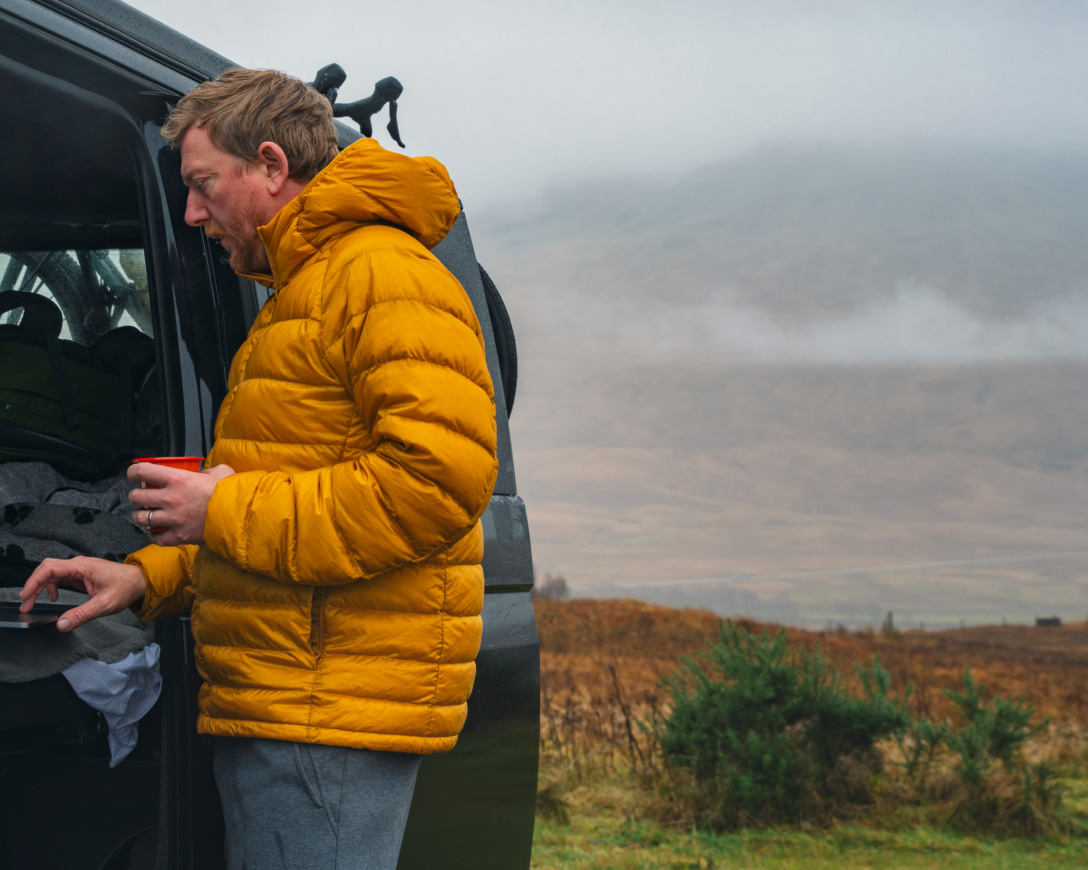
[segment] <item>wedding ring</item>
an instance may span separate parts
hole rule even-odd
[[[150,533],[152,530],[152,518],[153,510],[149,510],[148,512],[146,526],[146,531]]]

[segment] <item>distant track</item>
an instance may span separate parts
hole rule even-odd
[[[1088,551],[1074,551],[1024,556],[1016,556],[877,566],[843,569],[825,569],[766,574],[735,574],[718,577],[623,583],[572,588],[572,593],[576,595],[616,588],[626,589],[675,586],[727,584],[755,580],[799,579],[813,577],[883,573],[944,568],[1069,560],[1088,557]]]

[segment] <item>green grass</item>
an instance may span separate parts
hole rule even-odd
[[[713,868],[746,868],[832,870],[871,868],[954,868],[998,870],[1030,870],[1034,868],[1083,868],[1088,865],[1088,842],[1081,840],[1063,842],[1009,841],[987,842],[923,828],[899,832],[876,831],[855,825],[839,826],[826,831],[750,831],[718,836],[667,832],[652,824],[627,822],[621,819],[575,819],[569,827],[539,821],[534,841],[533,870],[659,870],[709,870]]]
[[[893,819],[881,818],[878,825],[859,822],[837,824],[829,828],[791,828],[743,831],[718,835],[672,828],[653,820],[650,797],[639,790],[629,775],[618,772],[560,791],[569,814],[569,823],[538,815],[533,848],[532,870],[738,870],[745,868],[824,870],[959,868],[966,870],[1021,870],[1088,867],[1088,838],[987,839],[965,836],[909,822],[913,814],[903,813],[897,828]],[[1088,771],[1073,769],[1065,780],[1067,809],[1088,825]],[[560,771],[542,769],[542,782],[554,782]]]

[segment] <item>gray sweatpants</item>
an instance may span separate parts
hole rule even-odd
[[[223,806],[226,829],[227,867],[231,870],[395,870],[421,755],[244,738],[219,737],[215,738],[214,771]]]

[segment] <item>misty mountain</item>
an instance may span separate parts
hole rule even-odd
[[[1088,155],[1070,152],[1037,152],[965,149],[898,150],[825,145],[767,148],[665,182],[648,175],[559,188],[542,200],[470,217],[487,255],[485,262],[518,295],[530,289],[563,299],[608,299],[619,307],[657,305],[665,296],[672,305],[695,306],[717,298],[768,312],[778,321],[793,322],[836,316],[909,287],[925,287],[989,321],[1014,318],[1045,301],[1088,292]]]
[[[528,387],[512,421],[519,489],[528,506],[535,560],[541,569],[566,576],[575,594],[627,597],[816,627],[829,623],[876,624],[892,609],[905,625],[1022,622],[1053,612],[1072,618],[1088,610],[1088,363],[1081,361],[1014,361],[952,365],[728,365],[662,361],[654,365],[587,356],[557,363]]]
[[[1049,612],[1080,616],[1088,599],[1088,158],[1076,154],[961,150],[899,151],[824,147],[764,149],[681,178],[604,180],[482,216],[469,215],[480,257],[507,299],[521,348],[520,387],[511,423],[520,491],[527,503],[537,566],[566,576],[576,595],[627,596],[807,625],[875,622],[889,609],[908,624],[1021,621]]]

